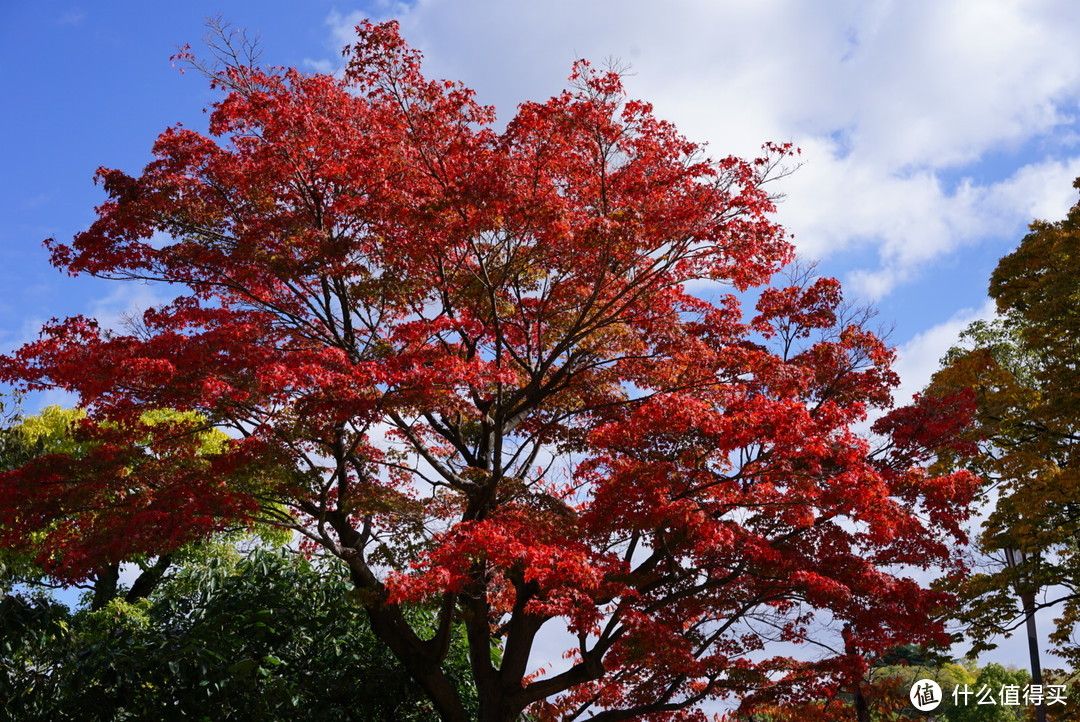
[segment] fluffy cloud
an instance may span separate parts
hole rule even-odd
[[[927,168],[911,174],[892,173],[849,157],[840,158],[824,149],[817,151],[813,140],[810,156],[819,160],[785,180],[788,196],[779,213],[788,228],[794,230],[801,253],[817,258],[869,246],[876,249],[880,264],[877,268],[851,269],[845,284],[859,295],[876,301],[941,257],[971,245],[990,240],[1017,239],[1032,218],[1056,219],[1062,217],[1075,199],[1071,181],[1080,175],[1080,157],[1044,160],[1023,165],[997,182],[979,184],[967,177],[948,190],[939,176]]]
[[[1080,23],[1080,5],[1069,0],[955,0],[950,2],[873,0],[685,1],[660,6],[635,0],[531,3],[493,3],[482,0],[418,0],[412,4],[382,3],[382,16],[399,18],[408,41],[426,52],[429,74],[458,79],[477,89],[481,101],[497,105],[504,121],[518,102],[557,93],[574,58],[631,62],[630,92],[651,102],[692,139],[710,141],[714,154],[752,154],[764,141],[793,141],[804,149],[805,166],[779,186],[789,196],[780,213],[805,255],[821,258],[852,249],[876,249],[877,266],[851,269],[848,281],[864,297],[881,298],[937,259],[986,238],[1013,237],[1032,216],[1059,217],[1071,203],[1070,180],[1080,174],[1080,159],[1069,144],[1080,91],[1080,47],[1070,35]],[[335,40],[344,45],[363,13],[330,16]]]
[[[115,284],[111,291],[103,297],[97,299],[90,304],[89,316],[97,321],[102,328],[120,333],[131,333],[131,323],[138,323],[141,319],[143,312],[153,307],[160,306],[174,299],[176,293],[170,293],[168,285],[129,281]]]
[[[988,300],[983,306],[977,309],[966,309],[957,313],[947,321],[936,325],[918,334],[897,349],[897,360],[894,367],[900,378],[901,383],[894,393],[894,399],[898,405],[909,403],[914,395],[926,386],[934,372],[938,370],[940,360],[949,348],[958,344],[960,332],[975,320],[993,318],[995,310],[994,303]]]

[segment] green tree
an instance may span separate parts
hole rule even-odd
[[[218,545],[199,562],[190,561],[160,583],[150,596],[132,604],[117,596],[101,609],[72,611],[51,600],[8,594],[0,604],[0,709],[5,720],[138,720],[147,719],[226,720],[433,720],[438,718],[423,693],[370,631],[345,576],[291,552],[269,552],[259,548],[240,556],[227,544]],[[475,711],[475,691],[469,687],[465,647],[458,640],[449,654],[445,669]],[[415,624],[422,627],[430,615],[422,609],[412,609]]]
[[[1031,681],[1029,675],[1022,670],[1008,669],[996,663],[990,663],[980,670],[973,684],[968,685],[968,690],[972,693],[970,698],[959,698],[959,704],[951,704],[944,715],[947,722],[1019,722],[1025,719],[1025,708],[1019,705],[1003,704],[1001,694],[1004,687],[1015,687],[1020,690]],[[991,698],[996,702],[979,704],[980,697],[985,701]],[[952,689],[945,691],[951,697]]]
[[[933,680],[942,688],[942,701],[935,714],[942,715],[951,720],[948,716],[954,708],[953,690],[958,686],[975,684],[977,671],[953,661],[938,658],[924,657],[920,663],[877,664],[869,672],[869,685],[875,699],[873,719],[877,722],[896,719],[920,718],[924,716],[912,707],[909,696],[910,689],[917,680]]]
[[[1052,639],[1074,665],[1080,660],[1080,646],[1072,636],[1080,615],[1080,451],[1080,249],[1080,207],[1076,205],[1061,222],[1035,221],[1019,247],[1000,261],[991,278],[990,293],[997,303],[998,319],[973,323],[962,335],[963,346],[950,350],[920,403],[939,403],[945,399],[957,400],[967,419],[960,444],[942,445],[938,463],[945,468],[967,467],[986,479],[987,497],[993,503],[976,544],[989,560],[986,568],[957,587],[963,598],[957,616],[966,623],[976,652],[993,646],[992,637],[1020,626],[1030,611],[1059,604],[1059,615]],[[1005,564],[1006,550],[1016,550],[1013,564]],[[1018,595],[1025,598],[1026,612],[1015,603]]]

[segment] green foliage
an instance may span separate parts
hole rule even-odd
[[[120,720],[153,719],[232,720],[437,720],[430,704],[385,647],[374,638],[349,592],[352,586],[339,574],[291,553],[256,550],[240,557],[207,554],[202,561],[192,561],[159,585],[151,597],[132,604],[117,598],[100,610],[71,612],[54,602],[7,595],[0,606],[0,624],[4,634],[0,652],[0,718],[24,720]],[[467,658],[462,644],[456,644],[447,661],[447,671],[475,709],[475,692],[468,687]],[[429,615],[419,609],[410,612],[420,627]]]
[[[881,655],[872,665],[875,669],[893,666],[926,667],[939,666],[950,662],[951,660],[940,652],[913,644],[906,644],[892,649]]]
[[[80,440],[74,430],[78,423],[88,417],[83,409],[70,409],[50,404],[35,415],[14,417],[4,429],[3,468],[14,468],[30,457],[46,454],[63,454],[80,457],[95,443]],[[197,429],[198,449],[202,454],[221,454],[229,437],[218,429],[198,427],[205,425],[205,417],[190,411],[183,412],[170,409],[156,409],[142,413],[140,421],[148,427],[174,425]]]
[[[883,709],[894,710],[904,718],[921,716],[911,707],[908,696],[909,690],[916,681],[922,679],[933,680],[940,685],[943,695],[942,703],[936,712],[951,720],[948,716],[954,708],[952,692],[956,686],[966,684],[970,685],[975,683],[976,675],[969,667],[949,661],[936,664],[894,664],[875,667],[870,672],[870,687],[888,691],[881,696],[874,719],[890,719]]]
[[[945,714],[945,718],[950,722],[1019,722],[1025,719],[1026,707],[1001,704],[1000,694],[1003,687],[1008,686],[1022,688],[1030,682],[1030,676],[1022,670],[1008,669],[996,663],[990,663],[980,670],[974,681],[969,687],[972,693],[966,704],[952,704],[952,689],[943,689],[950,705]],[[993,696],[998,704],[978,704],[978,698],[985,688]]]

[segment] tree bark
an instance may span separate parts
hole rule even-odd
[[[92,598],[90,607],[91,611],[96,611],[104,607],[117,596],[117,590],[119,575],[119,564],[110,564],[98,568],[95,572],[95,579]]]
[[[133,583],[125,598],[129,604],[149,596],[161,580],[172,563],[172,556],[163,553],[152,566],[142,572]]]

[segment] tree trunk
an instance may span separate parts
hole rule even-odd
[[[95,579],[90,609],[94,611],[101,609],[116,597],[119,575],[119,564],[111,564],[98,568],[95,572]]]
[[[129,604],[149,596],[156,587],[172,563],[171,555],[163,554],[158,559],[150,568],[144,570],[135,580],[125,598]]]

